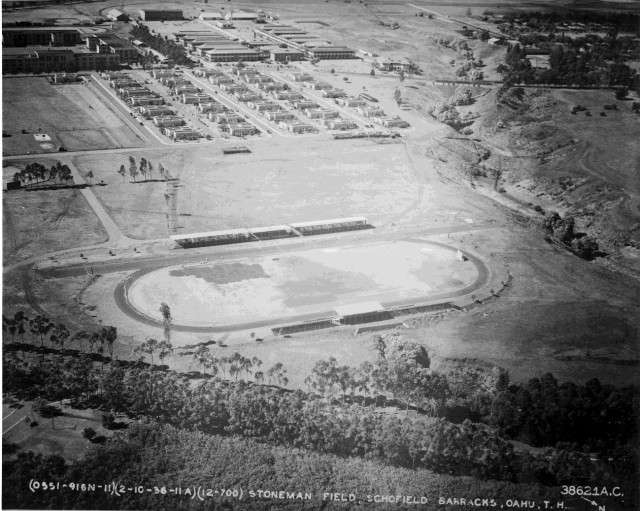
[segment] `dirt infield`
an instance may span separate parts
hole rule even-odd
[[[456,250],[445,245],[415,240],[400,241],[300,251],[273,257],[244,258],[239,260],[174,266],[133,276],[124,290],[128,305],[149,320],[157,322],[162,318],[157,308],[162,301],[170,305],[175,326],[234,330],[252,325],[265,324],[335,315],[332,311],[335,306],[377,300],[388,306],[414,301],[419,302],[449,298],[471,292],[486,283],[488,272],[482,261],[474,259],[462,262],[456,258]]]

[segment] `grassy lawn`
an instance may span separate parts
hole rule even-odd
[[[157,170],[159,162],[179,179],[178,186],[173,189],[161,181],[133,184],[128,174],[124,180],[115,172],[123,163],[128,172],[128,157],[124,155],[108,160],[94,155],[77,157],[76,164],[81,171],[93,170],[96,181],[103,180],[109,185],[95,191],[125,234],[131,237],[144,239],[166,237],[168,233],[165,193],[177,193],[178,227],[175,234],[282,224],[290,222],[319,220],[364,215],[374,224],[382,223],[399,214],[418,198],[421,191],[402,145],[380,145],[331,142],[301,142],[289,139],[270,146],[266,143],[252,154],[224,158],[218,155],[211,155],[211,149],[159,150],[151,160],[156,170],[154,178],[158,178]]]
[[[107,240],[106,232],[78,189],[61,189],[32,191],[20,190],[3,193],[3,264],[12,264],[36,255],[69,248],[100,243]],[[6,167],[5,172],[10,171],[11,167]]]
[[[55,149],[61,145],[70,150],[102,149],[139,146],[144,144],[115,113],[93,94],[91,90],[81,83],[61,85],[52,85],[46,78],[33,78],[16,77],[3,79],[3,129],[11,132],[12,136],[3,139],[3,153],[11,155],[29,152],[42,152],[46,150],[33,141],[33,133],[42,133],[50,136]],[[28,134],[21,134],[24,129]]]

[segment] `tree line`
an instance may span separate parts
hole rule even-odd
[[[137,176],[142,175],[145,181],[147,181],[147,176],[153,178],[154,167],[152,162],[143,157],[141,157],[138,164],[134,157],[130,156],[128,160],[129,164],[127,169],[123,163],[116,172],[122,177],[124,183],[127,172],[134,182],[137,182]],[[161,178],[167,181],[172,178],[169,171],[163,167],[162,163],[158,163],[158,172]]]
[[[553,485],[568,481],[588,481],[592,476],[605,477],[609,458],[632,473],[635,469],[633,442],[638,411],[633,402],[637,388],[615,389],[593,381],[584,386],[569,384],[558,385],[550,374],[521,386],[509,384],[506,373],[461,372],[440,374],[427,370],[428,360],[419,347],[377,338],[378,361],[355,370],[330,360],[317,363],[306,383],[320,393],[284,390],[284,368],[278,363],[267,373],[271,375],[267,384],[258,369],[261,364],[237,354],[216,363],[233,381],[209,375],[194,386],[188,375],[111,360],[109,372],[95,367],[90,357],[51,360],[32,365],[7,356],[4,361],[4,386],[21,398],[71,399],[74,405],[108,409],[211,435],[236,436],[342,456],[375,459],[391,465],[415,469],[424,468],[440,473],[510,481],[535,481]],[[377,408],[378,394],[367,401],[367,392],[391,393],[405,412],[413,402],[423,407],[434,406],[432,412],[397,415]],[[436,415],[447,407],[468,407],[481,419],[475,423],[468,419],[455,423]],[[543,454],[516,451],[509,438],[549,447]],[[357,405],[356,391],[366,396]],[[592,452],[600,453],[595,461],[590,458]]]
[[[148,27],[139,23],[138,25],[132,28],[130,32],[130,36],[147,44],[153,49],[164,55],[169,61],[177,65],[191,66],[195,62],[189,58],[184,47],[165,36],[151,34]]]
[[[638,91],[640,87],[640,75],[628,65],[624,61],[621,51],[620,44],[617,40],[607,40],[600,44],[592,44],[585,40],[580,47],[569,47],[565,49],[560,45],[554,45],[550,52],[548,69],[535,69],[527,57],[527,51],[518,44],[509,46],[504,64],[500,64],[497,69],[503,76],[503,81],[506,86],[511,86],[517,84],[548,84],[574,86],[624,87]],[[572,44],[577,44],[574,40]]]
[[[64,182],[66,183],[73,178],[71,170],[68,166],[58,161],[50,167],[48,167],[38,162],[29,163],[20,171],[13,174],[12,181],[18,183],[31,185],[35,180],[35,188],[52,180],[58,183]]]

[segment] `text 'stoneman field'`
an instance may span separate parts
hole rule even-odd
[[[331,311],[335,306],[368,301],[391,301],[404,299],[425,298],[438,294],[459,291],[474,283],[478,277],[478,269],[471,261],[463,262],[457,260],[455,251],[423,242],[401,242],[303,251],[274,257],[250,259],[221,263],[205,263],[171,267],[149,273],[133,283],[128,294],[130,304],[143,313],[155,319],[161,319],[158,307],[161,301],[170,305],[175,324],[199,326],[210,325],[229,325],[247,322]]]

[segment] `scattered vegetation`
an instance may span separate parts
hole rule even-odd
[[[554,238],[571,249],[573,253],[584,259],[591,260],[597,255],[599,248],[597,241],[584,233],[575,233],[575,221],[573,217],[567,217],[563,220],[558,213],[552,211],[546,213],[543,223],[543,227],[548,233],[552,234]]]

